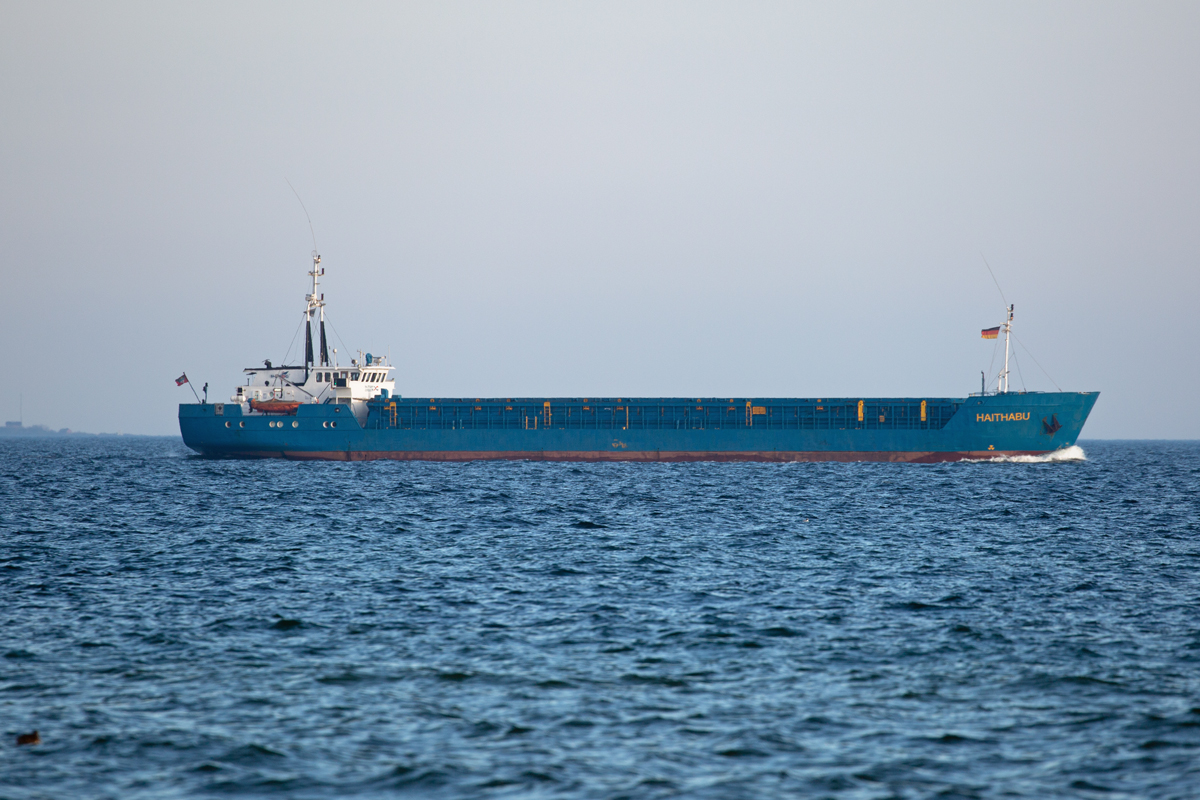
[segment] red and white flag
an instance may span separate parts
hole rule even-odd
[[[189,382],[185,372],[175,381],[177,386],[180,386],[184,384]]]

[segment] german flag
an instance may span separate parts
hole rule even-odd
[[[981,330],[981,338],[986,339],[997,339],[1000,331],[1000,326]]]

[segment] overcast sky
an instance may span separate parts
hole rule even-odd
[[[246,366],[284,358],[302,316],[312,236],[289,179],[308,206],[327,273],[325,291],[337,348],[392,354],[403,396],[964,396],[999,366],[979,330],[1002,322],[1002,300],[982,261],[986,256],[1016,312],[1015,388],[1102,391],[1083,438],[1200,438],[1196,309],[1200,288],[1200,3],[1181,3],[423,3],[419,4],[7,3],[0,4],[0,415],[30,423],[98,432],[177,434],[177,404],[193,396],[173,381],[183,370],[218,401],[231,393]]]

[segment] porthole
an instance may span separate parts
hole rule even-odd
[[[293,421],[292,423],[292,427],[294,428],[298,428],[298,421]]]
[[[323,427],[328,428],[329,424],[328,421],[323,421],[322,423]]]
[[[231,426],[231,422],[227,421],[224,424],[226,428],[230,428]]]
[[[334,421],[330,423],[330,425],[332,428],[336,428],[337,423],[338,422]]]
[[[243,428],[245,427],[245,423],[246,422],[242,421],[240,422],[239,423],[239,428]]]

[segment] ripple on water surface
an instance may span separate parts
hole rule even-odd
[[[0,797],[392,796],[471,797],[1200,797],[1200,444],[1096,442],[1054,463],[872,464],[340,464],[201,460],[171,439],[49,439],[0,442],[0,579],[2,631]],[[16,735],[37,728],[42,744],[16,747]]]

